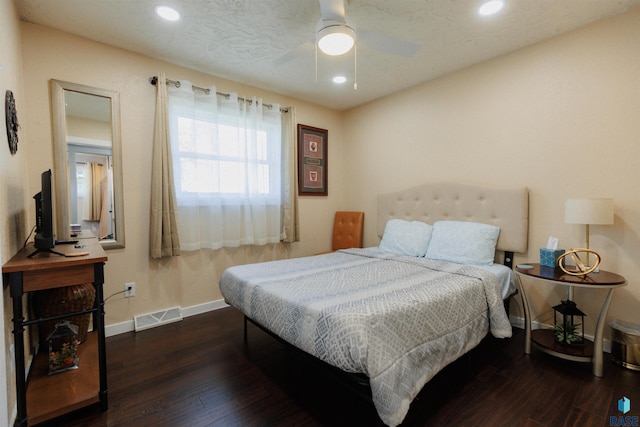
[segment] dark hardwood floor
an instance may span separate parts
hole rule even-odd
[[[380,424],[372,404],[362,399],[317,368],[300,363],[282,344],[253,325],[249,326],[248,346],[243,343],[243,316],[233,308],[226,309],[187,318],[181,322],[141,332],[121,334],[107,339],[109,410],[102,414],[97,406],[86,408],[45,424],[49,426],[373,426]],[[531,356],[523,355],[523,330],[514,329],[514,337],[507,340],[487,339],[469,355],[449,366],[428,383],[413,403],[403,426],[610,426],[610,416],[622,415],[617,409],[617,400],[624,396],[630,398],[632,410],[625,415],[640,416],[640,374],[614,365],[605,354],[604,378],[593,377],[589,365],[564,361],[534,350]]]

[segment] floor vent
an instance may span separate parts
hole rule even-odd
[[[134,317],[135,332],[183,320],[182,319],[182,313],[180,307],[175,307],[160,311],[141,315],[139,315]]]

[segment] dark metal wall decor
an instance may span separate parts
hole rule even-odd
[[[5,96],[5,106],[6,126],[8,142],[11,154],[15,154],[17,152],[18,144],[18,128],[19,126],[17,118],[17,113],[14,96],[11,90],[7,90]]]

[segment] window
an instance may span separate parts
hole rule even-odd
[[[211,120],[199,119],[183,115],[176,117],[178,131],[177,152],[175,157],[179,163],[173,166],[177,174],[176,187],[179,203],[190,204],[189,200],[195,196],[210,195],[212,198],[230,196],[259,195],[264,196],[279,195],[280,185],[280,158],[279,141],[275,140],[279,133],[275,126],[265,123],[259,130],[249,131],[238,127],[223,117],[218,117],[218,123]],[[208,197],[198,197],[203,201]]]
[[[282,153],[281,118],[279,107],[263,108],[261,100],[242,101],[233,93],[227,98],[215,95],[215,88],[211,89],[212,96],[198,90],[192,90],[191,85],[182,83],[182,88],[169,88],[169,116],[174,182],[178,207],[178,229],[180,233],[181,249],[190,250],[250,244],[256,245],[279,242],[281,237],[282,197]]]

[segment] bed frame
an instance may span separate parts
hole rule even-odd
[[[420,221],[432,224],[440,220],[448,220],[469,221],[490,224],[501,227],[496,249],[504,253],[504,264],[511,268],[513,261],[513,253],[526,253],[528,241],[528,190],[524,188],[503,189],[442,182],[425,184],[402,191],[379,195],[377,203],[377,234],[381,238],[387,221],[394,218]]]
[[[524,188],[503,189],[442,182],[425,184],[401,191],[378,195],[377,206],[377,234],[381,238],[388,219],[418,220],[431,224],[439,220],[471,221],[495,225],[501,227],[496,249],[504,254],[504,264],[512,268],[514,253],[526,253],[528,241],[528,190]],[[360,397],[371,400],[371,394],[368,378],[363,374],[347,373],[296,348],[247,316],[244,316],[244,341],[247,346],[247,322],[251,322],[264,331],[286,345],[287,348],[302,356],[306,360],[310,359],[342,384],[352,390]],[[505,302],[508,314],[509,297]]]

